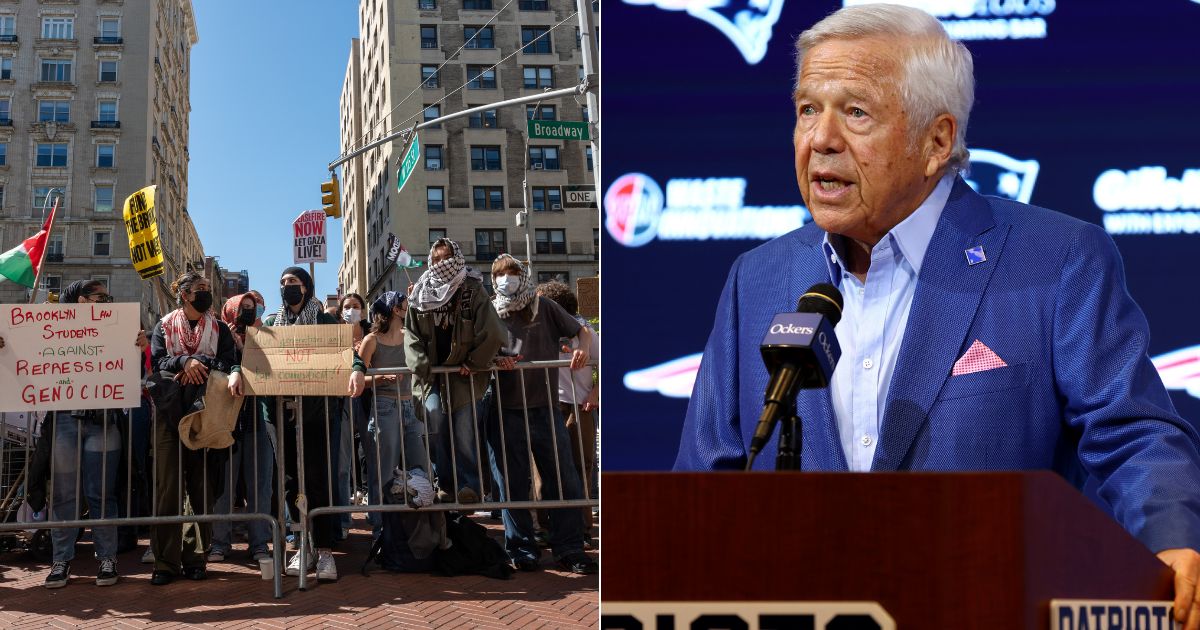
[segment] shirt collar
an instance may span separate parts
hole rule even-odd
[[[914,212],[893,228],[884,238],[890,238],[901,256],[906,259],[919,276],[924,257],[943,210],[947,202],[957,175],[953,172],[948,172],[938,183],[933,190]],[[840,286],[841,272],[845,267],[842,237],[832,238],[828,232],[824,235],[822,246],[830,277],[834,284]]]

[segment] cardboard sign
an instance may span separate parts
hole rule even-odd
[[[241,369],[246,385],[246,395],[286,395],[349,396],[348,385],[353,358],[351,324],[341,324],[248,328]]]
[[[326,262],[327,256],[325,225],[326,214],[320,210],[310,210],[301,214],[293,223],[294,243],[294,260],[295,264],[315,262]]]
[[[139,305],[134,303],[118,304],[67,304],[27,305],[7,304],[0,307],[0,334],[6,343],[0,351],[0,411],[119,409],[140,406],[140,380],[142,356],[135,343],[139,325]]]
[[[151,185],[136,192],[125,200],[123,213],[128,236],[132,262],[142,279],[150,279],[164,273],[164,255],[158,231],[154,209],[154,203],[156,186]]]

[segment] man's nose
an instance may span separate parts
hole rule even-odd
[[[834,111],[826,110],[816,118],[811,129],[811,148],[813,152],[824,154],[841,152],[844,148],[844,138],[840,123]]]

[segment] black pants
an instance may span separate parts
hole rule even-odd
[[[335,423],[342,422],[342,398],[306,396],[299,398],[303,408],[302,421],[303,433],[304,487],[308,511],[331,505],[331,475],[337,475],[331,468],[330,463],[340,445],[331,443],[329,428]],[[287,477],[285,488],[286,503],[293,522],[299,522],[299,513],[296,504],[299,488],[297,453],[296,411],[291,403],[296,398],[284,398],[285,443],[283,452]],[[325,515],[313,519],[311,531],[315,548],[331,548],[335,542],[335,534],[341,525],[339,515]],[[271,410],[274,414],[279,405],[276,401]]]

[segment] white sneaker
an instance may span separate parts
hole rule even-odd
[[[330,550],[320,550],[317,555],[317,579],[320,581],[337,581],[338,578],[335,561]]]
[[[286,568],[285,574],[289,576],[298,577],[300,572],[300,553],[298,552],[293,554]],[[306,573],[312,571],[316,563],[315,554],[310,551],[308,554],[308,560]]]
[[[155,562],[154,555],[152,549],[148,547],[142,556],[140,562],[143,564],[152,564]]]

